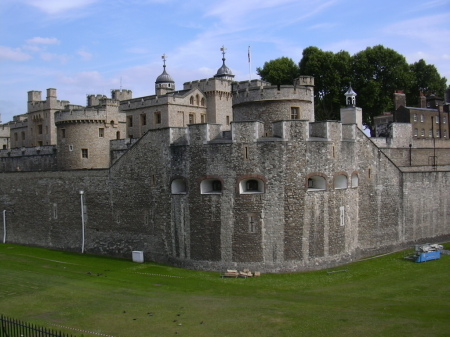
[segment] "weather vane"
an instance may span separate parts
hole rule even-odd
[[[167,57],[165,53],[164,53],[161,58],[162,58],[164,66],[163,64],[163,66],[166,67],[166,61]]]
[[[225,55],[227,48],[224,47],[226,46],[223,46],[219,49],[222,51],[223,57],[224,59],[225,57]]]

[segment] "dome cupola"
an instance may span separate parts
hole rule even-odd
[[[155,82],[155,91],[158,96],[166,94],[167,92],[174,91],[175,89],[175,82],[172,78],[166,71],[166,61],[167,57],[164,53],[164,55],[162,55],[163,63],[163,73],[158,76]]]
[[[219,78],[229,80],[233,80],[233,79],[235,75],[233,75],[231,70],[226,66],[225,61],[226,60],[225,57],[226,49],[223,45],[221,49],[223,57],[222,59],[223,63],[221,67],[218,70],[216,74],[217,75],[214,75],[215,78]]]

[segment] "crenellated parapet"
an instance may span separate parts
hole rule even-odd
[[[123,100],[132,99],[132,90],[126,89],[114,89],[112,90],[111,91],[111,98],[114,99],[121,101]]]
[[[47,99],[42,101],[41,95],[41,91],[28,91],[28,113],[40,112],[44,110],[57,110],[64,109],[64,106],[71,102],[64,100],[57,100],[57,96],[56,89],[50,88],[47,91]]]
[[[188,90],[192,89],[197,88],[203,92],[216,92],[214,91],[230,92],[232,91],[233,81],[221,78],[210,78],[206,79],[198,80],[196,81],[186,82],[183,84],[184,90]]]
[[[235,87],[233,99],[233,106],[239,104],[258,101],[279,100],[299,100],[309,102],[313,102],[313,94],[314,96],[313,87],[314,79],[308,76],[297,80],[296,85],[284,85],[276,86],[264,81],[257,80],[240,82],[235,84]],[[307,83],[309,85],[304,85],[303,83]]]
[[[57,125],[63,123],[91,122],[106,122],[108,115],[105,109],[99,109],[85,108],[83,109],[79,109],[59,111],[55,113],[55,124]]]

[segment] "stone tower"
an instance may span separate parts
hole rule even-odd
[[[346,107],[340,109],[340,113],[341,119],[342,124],[356,124],[358,128],[363,129],[362,122],[362,109],[356,106],[356,97],[357,95],[352,88],[350,84],[347,92],[344,94],[346,98]]]

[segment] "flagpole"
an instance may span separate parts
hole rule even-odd
[[[251,82],[251,50],[249,45],[248,48],[248,55],[249,71],[249,79]]]

